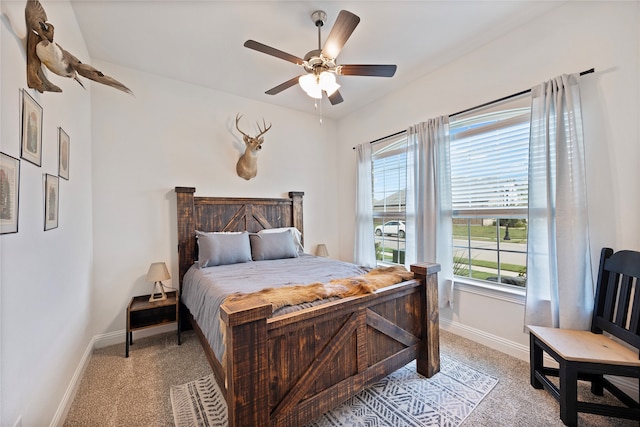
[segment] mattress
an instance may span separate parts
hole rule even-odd
[[[225,348],[221,331],[220,306],[229,295],[238,292],[248,293],[271,287],[280,287],[290,285],[302,285],[317,282],[326,283],[332,280],[365,274],[369,269],[361,266],[307,254],[303,254],[296,258],[260,261],[256,261],[211,267],[200,268],[195,264],[188,270],[183,279],[181,299],[199,325],[218,360],[221,361]],[[279,310],[273,315],[278,315],[326,302],[327,300],[307,303],[293,307],[289,306]]]

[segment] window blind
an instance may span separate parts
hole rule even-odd
[[[407,143],[406,136],[402,135],[377,143],[372,155],[372,168],[374,212],[374,216],[382,212],[387,212],[403,213],[405,209],[406,179],[406,153]]]
[[[485,217],[498,214],[502,217],[526,215],[528,196],[528,157],[530,114],[530,108],[515,108],[477,115],[453,121],[450,125],[450,141],[452,204],[454,216],[477,217]]]

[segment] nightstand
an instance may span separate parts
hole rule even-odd
[[[177,291],[166,292],[167,299],[161,301],[149,302],[150,295],[137,296],[132,298],[127,308],[126,345],[125,357],[129,357],[129,347],[133,342],[133,331],[145,329],[170,323],[177,322],[177,335],[178,345],[181,345],[179,306],[179,296]]]

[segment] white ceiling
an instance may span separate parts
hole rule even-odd
[[[265,91],[301,73],[302,67],[242,46],[247,39],[252,39],[299,57],[317,47],[317,30],[309,15],[315,10],[324,10],[329,16],[321,34],[323,43],[340,10],[345,9],[359,16],[361,20],[337,59],[338,64],[397,64],[398,68],[394,78],[338,76],[344,102],[332,107],[325,97],[322,106],[324,116],[339,118],[382,96],[408,84],[456,58],[469,52],[556,7],[563,2],[543,1],[245,1],[87,0],[71,1],[72,5],[91,57],[170,78],[306,112],[314,112],[314,102],[296,85],[276,95],[265,95]]]

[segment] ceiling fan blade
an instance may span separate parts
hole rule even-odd
[[[273,95],[277,94],[286,89],[293,86],[298,83],[298,80],[300,76],[297,76],[293,78],[269,90],[265,92],[266,94]]]
[[[328,58],[335,59],[338,55],[346,42],[360,21],[360,18],[354,14],[345,10],[341,10],[331,30],[322,50],[322,55]]]
[[[396,65],[356,65],[353,64],[349,65],[342,65],[337,67],[336,73],[340,75],[368,76],[387,77],[391,77],[395,74],[397,67]]]
[[[336,105],[342,102],[343,102],[343,98],[338,90],[337,90],[332,94],[327,97],[332,105]]]
[[[279,58],[293,63],[297,65],[304,65],[304,60],[300,58],[282,51],[274,48],[253,40],[247,40],[244,44],[245,47]]]

